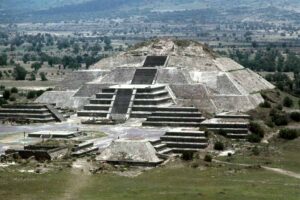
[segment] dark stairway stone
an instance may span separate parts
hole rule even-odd
[[[134,77],[131,84],[147,84],[151,85],[153,82],[153,81],[155,78],[157,71],[157,69],[156,69],[150,68],[152,69],[136,69],[136,71],[134,75]]]
[[[128,109],[132,95],[133,91],[132,89],[119,89],[117,92],[114,104],[113,105],[112,112],[110,113],[115,114],[127,114]]]
[[[147,57],[144,63],[143,67],[151,67],[164,66],[167,60],[167,56],[147,56]]]

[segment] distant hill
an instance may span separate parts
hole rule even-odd
[[[0,8],[5,12],[3,19],[11,17],[16,20],[21,19],[45,19],[54,20],[73,19],[93,17],[108,17],[122,15],[131,15],[135,14],[144,15],[155,12],[160,13],[196,10],[206,10],[208,9],[214,13],[219,13],[226,14],[230,16],[242,16],[245,18],[255,16],[253,17],[258,17],[256,14],[268,15],[285,14],[284,12],[291,12],[300,13],[300,0],[234,0],[2,0],[0,3]]]

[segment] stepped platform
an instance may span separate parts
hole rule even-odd
[[[226,117],[223,117],[219,118],[215,118],[203,121],[200,126],[208,129],[207,130],[220,134],[229,138],[236,139],[245,139],[249,134],[249,120],[246,118],[240,118],[232,117],[234,118]]]
[[[116,89],[110,88],[104,88],[106,89],[102,89],[102,93],[97,93],[95,98],[90,100],[89,104],[84,106],[83,109],[83,110],[77,112],[77,116],[80,117],[87,117],[100,118],[107,119],[110,113],[114,102],[116,91]]]
[[[45,123],[58,121],[59,122],[64,121],[65,119],[64,115],[58,109],[51,105],[45,104],[14,104],[10,105],[3,105],[0,109],[0,119],[4,120],[6,119],[19,121],[20,120],[27,120],[31,122],[38,123]]]
[[[157,152],[157,154],[162,155],[167,155],[171,153],[172,153],[172,149],[168,148],[166,144],[162,143],[163,142],[159,139],[155,140],[151,140],[150,142],[153,146]]]
[[[84,133],[77,131],[38,131],[40,132],[36,132],[30,133],[29,132],[28,137],[35,138],[50,138],[55,139],[53,138],[64,139],[68,139],[78,137],[82,135]]]
[[[208,146],[208,140],[203,131],[195,131],[193,130],[189,131],[176,130],[172,131],[169,131],[165,133],[165,135],[160,137],[160,139],[164,145],[165,143],[167,147],[171,149],[172,149],[173,154],[174,153],[195,152],[205,148]]]
[[[145,122],[143,122],[143,126],[162,126],[181,127],[200,127],[200,123],[205,120],[205,118],[201,116],[203,115],[195,108],[185,107],[163,107],[165,108],[159,107],[161,108],[156,108],[154,112],[151,112],[151,113],[147,118]],[[191,111],[193,112],[187,112],[187,110]]]

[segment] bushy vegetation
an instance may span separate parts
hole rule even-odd
[[[292,112],[290,115],[290,117],[293,121],[300,122],[300,112]]]
[[[28,72],[22,67],[20,65],[16,65],[16,67],[14,69],[14,74],[13,72],[15,79],[16,80],[25,80],[26,76]]]
[[[18,93],[18,89],[16,87],[12,87],[14,88],[11,88],[11,93]]]
[[[251,133],[247,138],[248,141],[254,143],[259,143],[264,136],[265,135],[265,131],[261,124],[252,121],[251,123],[250,121],[249,129],[251,132]]]
[[[297,138],[298,136],[299,138],[299,131],[295,129],[282,129],[281,131],[280,129],[279,136],[280,138],[288,140],[292,140]]]
[[[212,156],[207,154],[206,156],[205,154],[204,161],[207,162],[212,162]]]
[[[217,141],[214,145],[214,149],[219,151],[223,151],[224,149],[225,148],[223,143],[219,141]]]
[[[37,96],[36,91],[29,91],[27,94],[27,99],[33,99]]]
[[[188,161],[193,160],[194,156],[194,153],[192,152],[184,152],[181,157],[182,159],[183,160]]]
[[[283,100],[283,106],[291,108],[289,107],[293,107],[294,103],[292,99],[290,97],[286,96]]]
[[[6,100],[8,100],[9,99],[11,94],[10,90],[5,90],[3,94],[3,98]]]

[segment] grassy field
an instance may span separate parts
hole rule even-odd
[[[279,175],[259,169],[231,168],[220,166],[210,167],[206,169],[198,168],[195,169],[184,165],[177,167],[171,167],[159,168],[148,171],[139,176],[134,178],[117,176],[112,174],[104,174],[88,175],[73,173],[67,170],[45,174],[41,175],[15,172],[10,172],[4,169],[0,170],[0,194],[2,199],[22,199],[27,200],[61,199],[116,200],[138,199],[149,200],[157,199],[162,200],[177,200],[211,199],[215,200],[222,199],[238,200],[243,199],[271,199],[269,200],[278,199],[298,200],[300,195],[300,180]]]
[[[237,163],[254,164],[267,166],[285,169],[285,170],[289,170],[293,172],[300,173],[300,162],[299,158],[300,146],[300,138],[292,141],[285,141],[280,139],[276,139],[269,144],[270,145],[265,144],[261,144],[257,146],[259,150],[259,155],[254,155],[251,149],[248,151],[240,153],[236,155],[229,159],[223,158],[223,160],[229,161],[233,163]]]

